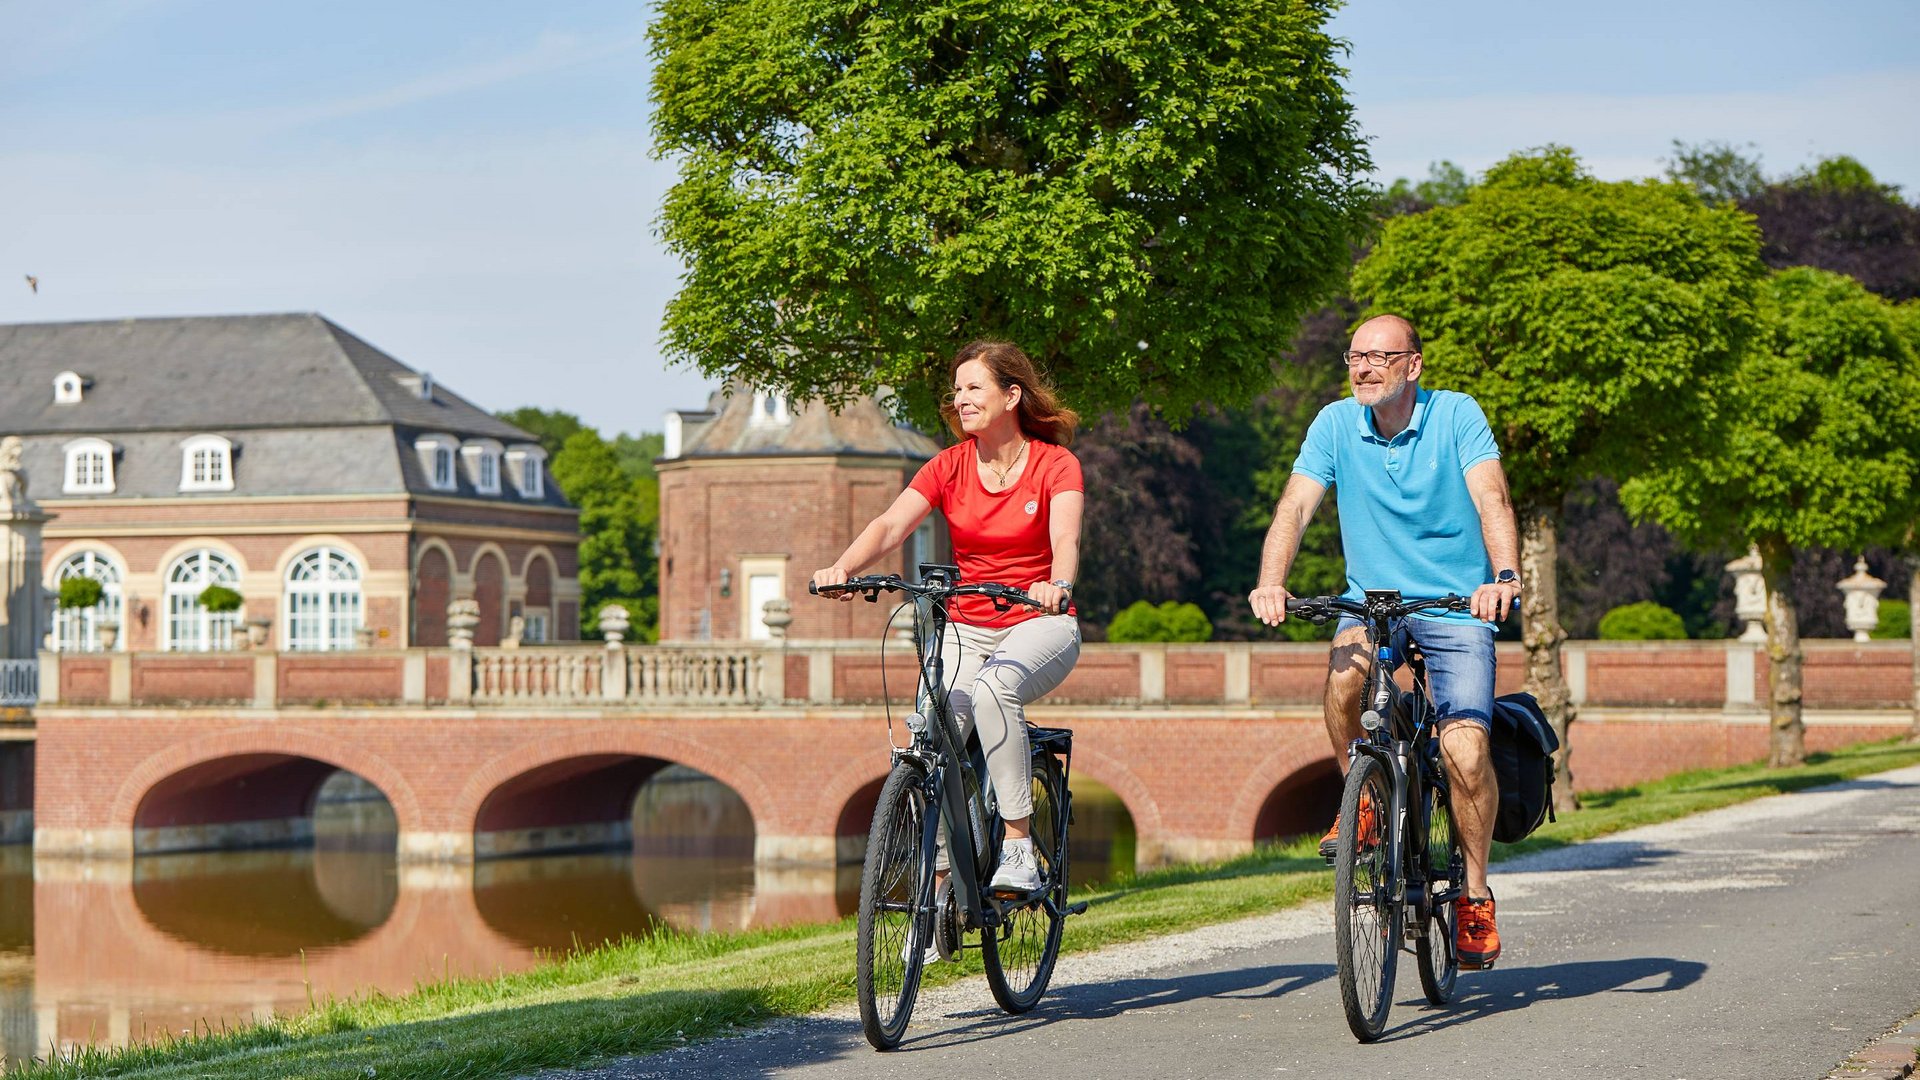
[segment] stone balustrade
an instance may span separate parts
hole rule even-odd
[[[218,705],[252,707],[355,705],[559,706],[654,705],[668,706],[859,705],[906,701],[914,669],[905,646],[867,642],[756,643],[387,649],[325,653],[42,653],[37,672],[41,705]],[[1323,644],[1222,642],[1198,644],[1089,644],[1073,674],[1047,700],[1053,704],[1153,707],[1313,707],[1320,699],[1327,653]],[[1712,709],[1742,713],[1764,709],[1769,664],[1761,647],[1738,641],[1576,642],[1563,646],[1563,668],[1575,701],[1589,710]],[[1805,704],[1812,709],[1894,709],[1912,707],[1911,648],[1907,642],[1806,641]],[[1501,693],[1520,689],[1524,656],[1516,644],[1499,645]]]

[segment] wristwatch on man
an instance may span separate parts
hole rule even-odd
[[[1501,570],[1495,575],[1494,583],[1513,586],[1517,589],[1521,589],[1521,579],[1515,570],[1510,568]]]

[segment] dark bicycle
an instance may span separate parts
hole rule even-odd
[[[1399,951],[1410,945],[1418,961],[1421,986],[1428,1001],[1437,1007],[1451,1000],[1459,968],[1454,946],[1457,921],[1454,902],[1465,890],[1465,857],[1454,823],[1424,662],[1415,648],[1405,658],[1415,686],[1411,693],[1399,691],[1392,679],[1394,623],[1418,611],[1467,611],[1470,601],[1460,596],[1408,601],[1392,590],[1367,590],[1361,602],[1330,596],[1287,601],[1287,612],[1320,624],[1347,613],[1363,623],[1374,659],[1369,673],[1361,723],[1366,734],[1349,747],[1349,767],[1339,809],[1334,902],[1338,978],[1347,1022],[1358,1040],[1371,1043],[1381,1035],[1390,1009]]]
[[[984,595],[1002,612],[1017,604],[1041,606],[1022,591],[993,583],[961,584],[957,566],[922,564],[920,584],[893,575],[856,577],[840,585],[808,588],[819,596],[855,592],[874,603],[882,591],[904,593],[913,607],[917,663],[916,708],[905,720],[911,743],[892,746],[892,765],[875,809],[863,868],[858,912],[856,985],[864,1033],[875,1049],[890,1050],[901,1044],[916,998],[928,946],[949,961],[966,945],[963,936],[978,930],[989,985],[997,1003],[1009,1013],[1025,1013],[1038,1003],[1050,980],[1061,943],[1065,916],[1085,911],[1086,903],[1067,904],[1072,731],[1028,725],[1033,781],[1031,832],[1041,885],[1030,893],[987,892],[985,884],[999,858],[1004,828],[990,791],[984,788],[985,758],[977,737],[960,738],[960,727],[948,707],[941,648],[949,623],[945,602],[955,596]],[[937,838],[946,836],[951,870],[935,895]]]

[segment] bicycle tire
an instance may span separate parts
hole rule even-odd
[[[1355,759],[1342,792],[1336,857],[1334,907],[1337,969],[1343,1007],[1351,1031],[1360,1042],[1373,1042],[1383,1032],[1390,1009],[1400,944],[1403,902],[1392,872],[1399,858],[1400,840],[1391,815],[1392,784],[1386,768],[1375,758],[1362,754]],[[1371,806],[1370,828],[1363,829],[1361,809],[1363,792]]]
[[[982,948],[986,977],[995,1000],[1008,1014],[1023,1014],[1038,1004],[1050,981],[1062,941],[1068,894],[1068,797],[1058,763],[1050,754],[1037,753],[1033,763],[1033,812],[1030,824],[1038,867],[1046,888],[1025,906],[1009,912],[1003,925],[983,934]]]
[[[1453,891],[1465,891],[1464,852],[1455,828],[1449,801],[1430,788],[1425,800],[1430,806],[1427,828],[1426,871],[1430,920],[1416,939],[1415,950],[1421,987],[1429,1003],[1438,1007],[1450,1001],[1456,985],[1459,969],[1455,946],[1457,909],[1451,900],[1439,901],[1432,899]]]
[[[915,1002],[923,967],[924,952],[932,927],[926,922],[933,872],[933,853],[925,842],[928,808],[923,771],[916,765],[904,760],[896,762],[879,795],[861,876],[856,945],[856,986],[863,1031],[869,1043],[879,1050],[896,1049],[905,1033]]]

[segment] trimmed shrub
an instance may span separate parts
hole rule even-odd
[[[1142,599],[1118,613],[1108,628],[1108,640],[1114,642],[1203,642],[1211,639],[1212,625],[1200,608],[1195,604],[1170,601],[1155,605]]]
[[[1870,637],[1877,640],[1907,640],[1911,633],[1911,609],[1909,601],[1895,600],[1881,600],[1878,609],[1878,618],[1876,626],[1870,633]]]
[[[1642,601],[1613,608],[1602,617],[1598,627],[1600,640],[1683,640],[1688,636],[1681,616],[1669,608],[1652,601]]]
[[[243,597],[236,590],[217,584],[212,584],[203,589],[197,599],[203,609],[211,613],[224,613],[236,611],[243,605]]]
[[[63,579],[60,584],[57,603],[60,608],[77,609],[92,608],[100,602],[104,591],[100,581],[87,577],[76,576]]]

